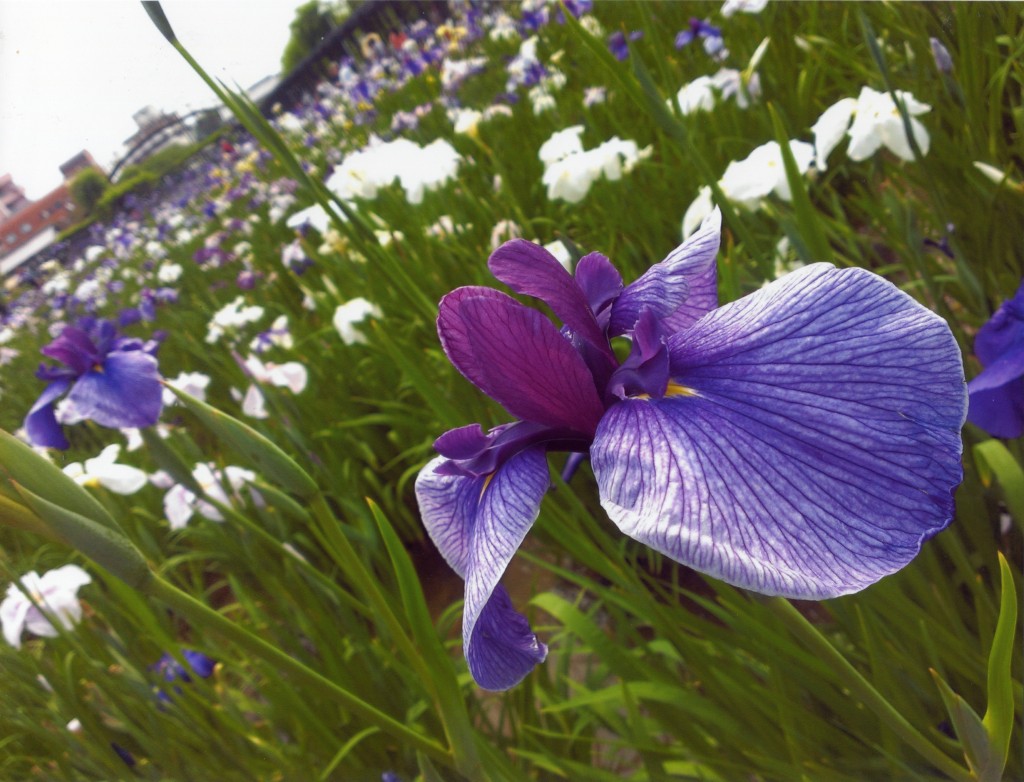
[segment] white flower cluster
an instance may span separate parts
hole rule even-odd
[[[206,340],[207,344],[216,344],[227,331],[235,330],[246,324],[258,321],[264,314],[264,309],[256,305],[246,305],[243,297],[239,296],[219,310],[209,322]]]
[[[747,108],[752,100],[756,100],[760,95],[760,80],[755,72],[744,85],[741,72],[735,69],[723,68],[710,76],[701,76],[681,88],[677,94],[676,101],[681,113],[685,116],[701,111],[711,111],[719,100],[735,99],[738,106],[743,109]]]
[[[915,156],[901,113],[891,94],[881,93],[865,85],[857,98],[845,98],[827,108],[811,128],[815,138],[814,144],[794,139],[789,144],[798,172],[803,176],[814,166],[819,171],[826,171],[828,157],[845,136],[850,137],[846,156],[857,162],[865,160],[884,147],[903,161],[913,161]],[[755,148],[745,159],[730,162],[718,184],[726,198],[748,209],[757,209],[763,198],[773,193],[783,200],[790,202],[792,195],[789,181],[786,176],[781,147],[775,140]],[[916,117],[930,110],[930,106],[915,99],[910,93],[896,90],[896,97],[906,110],[913,140],[922,155],[929,151],[930,137],[925,127]],[[687,237],[713,208],[710,187],[703,187],[683,217],[682,234]]]
[[[436,189],[455,177],[461,158],[453,146],[441,138],[424,147],[406,139],[400,138],[390,142],[376,140],[365,148],[349,155],[327,181],[326,186],[344,200],[359,198],[372,199],[376,197],[380,188],[390,185],[398,179],[410,204],[420,204],[426,190]]]
[[[590,150],[584,150],[580,137],[584,126],[577,125],[555,133],[541,147],[537,155],[546,167],[541,181],[546,186],[549,200],[559,199],[578,204],[587,194],[593,183],[602,175],[613,182],[620,179],[623,173],[629,173],[637,162],[651,155],[651,147],[640,150],[635,141],[613,138]]]
[[[180,484],[174,484],[173,479],[162,473],[153,475],[152,482],[159,488],[169,488],[164,498],[164,511],[171,528],[175,530],[184,528],[193,514],[197,512],[206,519],[218,522],[225,520],[222,514],[216,506],[194,494],[191,490]],[[255,472],[235,466],[228,466],[221,470],[210,464],[198,463],[191,475],[207,497],[223,505],[232,505],[232,498],[240,499],[239,494],[242,488],[256,479]],[[254,501],[259,501],[257,493],[250,488],[250,493]],[[231,495],[227,492],[226,487],[230,489]]]

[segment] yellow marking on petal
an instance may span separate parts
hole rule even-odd
[[[693,389],[682,385],[673,381],[670,381],[667,386],[665,394],[666,397],[673,396],[699,396],[699,393]]]
[[[672,381],[667,384],[664,396],[659,398],[685,396],[700,396],[700,394],[695,390]],[[652,399],[651,395],[646,393],[641,393],[629,397],[629,399],[636,400],[648,401]]]
[[[496,474],[492,472],[485,477],[485,480],[481,490],[479,499],[482,500],[484,494],[489,486],[495,475]]]

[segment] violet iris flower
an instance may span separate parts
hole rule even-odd
[[[188,669],[169,653],[165,652],[157,662],[149,667],[160,675],[164,681],[170,683],[178,681],[190,684],[192,680],[190,671],[202,678],[208,678],[212,675],[217,662],[203,653],[195,650],[181,649],[181,655],[188,665]],[[158,700],[167,702],[171,700],[170,696],[162,690],[156,690]],[[173,694],[180,694],[180,689],[176,686],[172,688]]]
[[[25,417],[24,426],[32,445],[67,449],[69,444],[55,415],[56,402],[65,394],[72,416],[79,420],[91,420],[102,426],[117,428],[150,426],[156,423],[162,410],[162,391],[156,358],[152,354],[158,346],[156,342],[144,343],[138,339],[119,336],[113,322],[102,320],[83,319],[77,327],[67,326],[59,336],[40,350],[43,354],[60,362],[63,366],[54,367],[41,364],[35,376],[50,382]]]
[[[623,31],[617,31],[608,36],[607,43],[609,50],[618,61],[625,61],[629,56],[629,43],[641,39],[643,34],[642,31],[636,31],[630,32],[628,36]]]
[[[985,369],[968,384],[970,398],[968,420],[995,437],[1016,438],[1024,434],[1024,279],[1014,298],[1003,303],[988,322],[978,330],[974,345],[975,354]]]
[[[437,327],[444,351],[463,375],[520,420],[484,431],[478,424],[451,430],[434,442],[439,455],[421,470],[415,485],[424,527],[446,560],[466,581],[463,638],[469,668],[480,687],[497,690],[514,686],[547,652],[498,581],[536,518],[549,483],[548,451],[589,456],[603,508],[623,532],[674,560],[737,586],[770,595],[817,600],[857,591],[908,564],[926,540],[950,523],[954,492],[962,476],[960,431],[967,409],[960,351],[945,322],[893,285],[866,270],[810,264],[735,302],[717,307],[715,259],[722,220],[717,208],[691,238],[627,287],[606,256],[594,252],[580,259],[573,276],[545,249],[520,239],[503,244],[488,260],[491,272],[518,293],[542,299],[565,325],[560,330],[546,316],[493,288],[461,287],[442,299]],[[631,353],[620,364],[610,344],[613,337],[631,338]]]
[[[705,21],[695,18],[690,18],[687,28],[677,33],[674,44],[676,49],[682,49],[695,40],[702,40],[706,52],[709,56],[720,58],[724,49],[724,44],[721,29]]]

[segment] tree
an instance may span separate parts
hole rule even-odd
[[[283,53],[281,62],[282,74],[286,74],[317,48],[330,32],[348,13],[348,3],[329,3],[311,0],[296,9],[296,15],[290,25],[291,35]]]
[[[88,215],[93,212],[109,185],[107,178],[98,170],[90,167],[82,170],[76,174],[69,186],[71,196],[76,205],[81,209],[83,214]]]

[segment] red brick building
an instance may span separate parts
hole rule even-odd
[[[60,167],[66,180],[51,192],[34,202],[24,198],[23,191],[12,182],[9,173],[0,177],[0,198],[6,193],[12,194],[6,197],[17,205],[17,209],[0,212],[0,258],[23,246],[48,229],[53,228],[58,232],[74,223],[79,217],[67,185],[77,172],[89,166],[103,171],[87,151],[82,151]],[[14,195],[21,195],[20,200]]]

